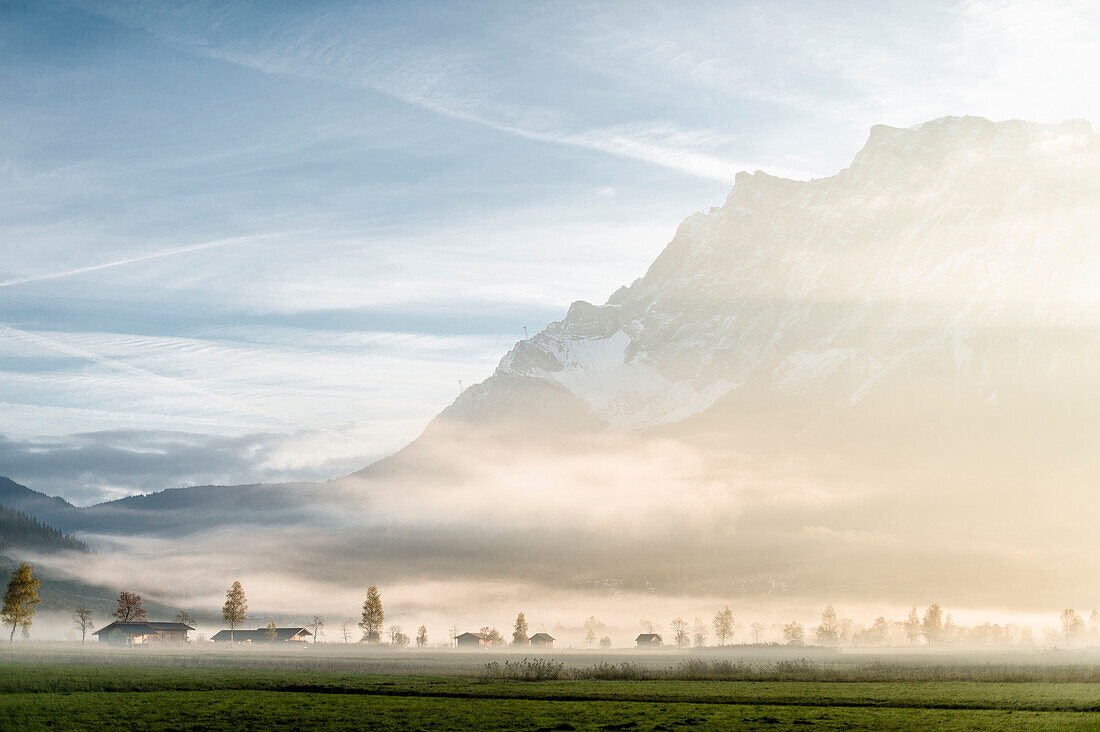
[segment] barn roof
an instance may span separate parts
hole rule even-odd
[[[662,640],[661,635],[654,633],[645,633],[637,635],[636,642],[643,641],[651,641],[655,640],[659,641]]]
[[[269,630],[265,627],[252,630],[240,629],[233,631],[223,629],[210,638],[212,640],[219,641],[228,640],[241,641],[250,640],[256,642],[262,642],[271,640],[267,634]],[[309,630],[303,627],[278,627],[276,631],[275,641],[285,641],[298,636],[311,636],[312,634]]]
[[[483,640],[489,639],[489,635],[479,632],[466,632],[456,636],[456,639],[466,637],[474,637]]]
[[[553,641],[557,639],[547,633],[543,632],[538,632],[531,636],[530,640]]]
[[[176,622],[163,622],[153,621],[136,623],[115,621],[93,633],[93,635],[99,635],[111,630],[116,630],[125,635],[146,635],[161,631],[182,631],[195,630],[191,626]]]

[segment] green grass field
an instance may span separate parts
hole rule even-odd
[[[612,680],[562,679],[532,682],[485,678],[477,675],[441,675],[298,669],[283,659],[268,663],[258,657],[178,657],[124,656],[56,655],[41,660],[25,655],[0,657],[0,729],[244,729],[289,728],[593,730],[766,729],[1100,729],[1100,684],[1079,682],[989,681],[816,681]]]

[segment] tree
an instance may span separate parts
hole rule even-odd
[[[674,644],[679,648],[683,648],[687,646],[689,641],[689,635],[688,624],[682,618],[678,617],[672,621],[671,626],[673,633]]]
[[[344,644],[348,644],[350,642],[351,632],[350,628],[353,621],[353,619],[346,619],[343,623],[341,627],[341,632]]]
[[[459,627],[452,625],[448,632],[448,635],[452,646],[455,646],[457,643],[456,638],[461,632]]]
[[[750,627],[750,632],[753,644],[760,644],[761,641],[766,628],[765,624],[758,622],[753,622]]]
[[[1060,618],[1063,635],[1064,635],[1067,645],[1071,645],[1075,639],[1085,630],[1085,623],[1082,617],[1073,609],[1066,609],[1061,614]]]
[[[226,600],[222,610],[223,621],[230,626],[231,633],[230,640],[233,641],[235,628],[246,620],[248,607],[246,597],[240,582],[235,580],[226,593]]]
[[[146,613],[142,606],[142,600],[141,596],[134,593],[124,591],[120,593],[118,601],[118,607],[113,614],[120,622],[140,622],[146,620]]]
[[[719,646],[724,646],[734,636],[734,618],[732,612],[727,605],[723,610],[719,611],[715,616],[712,623]]]
[[[921,622],[921,633],[925,638],[929,646],[938,644],[942,638],[944,625],[943,620],[943,611],[937,603],[933,603],[927,609]]]
[[[194,626],[196,622],[193,616],[186,611],[180,610],[175,617],[175,622],[184,624],[190,626]]]
[[[869,644],[879,646],[885,645],[889,637],[889,626],[884,617],[880,616],[874,622],[866,634],[866,638]]]
[[[361,618],[359,626],[363,631],[363,641],[374,644],[379,643],[385,616],[379,591],[375,585],[371,585],[368,589],[366,598],[363,604]]]
[[[418,648],[425,648],[428,642],[428,636],[425,624],[418,627],[416,638],[416,644]]]
[[[828,605],[822,615],[821,624],[816,628],[815,633],[816,640],[819,645],[830,647],[836,647],[839,643],[839,627],[836,612],[832,605]]]
[[[278,635],[278,629],[274,620],[270,619],[265,629],[265,636],[270,643],[276,642]]]
[[[793,621],[783,627],[783,637],[787,645],[792,646],[799,646],[804,645],[805,630],[801,623]]]
[[[595,645],[597,639],[596,634],[594,629],[590,627],[587,627],[583,643],[587,647],[591,647]]]
[[[24,637],[29,637],[29,632],[37,606],[40,602],[37,591],[42,582],[33,575],[33,566],[22,562],[11,574],[3,599],[3,604],[0,612],[3,622],[12,626],[9,642],[13,642],[15,630],[19,628]]]
[[[314,615],[310,627],[314,637],[314,643],[317,643],[320,637],[324,633],[325,622],[323,617],[319,615]]]
[[[87,632],[93,624],[92,615],[92,611],[83,604],[78,604],[73,613],[74,627],[81,632],[81,642],[84,644]]]
[[[599,640],[599,647],[604,650],[609,650],[612,646],[612,642],[609,636],[605,636]]]
[[[513,645],[525,645],[529,643],[528,632],[528,625],[524,612],[519,612],[516,619],[513,632]]]
[[[480,629],[480,632],[486,635],[491,646],[504,646],[505,642],[503,637],[497,629],[485,626]]]
[[[400,625],[392,625],[388,630],[388,634],[391,646],[402,647],[409,645],[409,637],[404,633]]]
[[[919,638],[921,631],[921,622],[917,612],[916,606],[913,606],[909,612],[906,620],[903,625],[906,637],[912,647]]]
[[[695,618],[692,629],[692,639],[695,647],[706,647],[708,635],[708,630],[706,625],[701,618]]]

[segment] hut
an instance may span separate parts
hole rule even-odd
[[[303,644],[307,643],[307,639],[313,635],[309,630],[303,627],[276,627],[273,639],[270,635],[267,627],[251,630],[221,630],[212,637],[211,641],[222,642],[231,642],[256,644],[261,643],[280,643]]]
[[[93,633],[102,642],[114,645],[144,645],[152,643],[183,643],[188,642],[187,633],[195,628],[179,622],[144,621],[140,622],[123,622],[115,621]]]
[[[636,647],[641,648],[660,647],[662,644],[662,638],[659,634],[651,633],[644,633],[637,636],[636,641]]]
[[[490,638],[487,634],[478,632],[476,633],[466,632],[455,637],[456,644],[458,648],[482,648],[490,646]]]
[[[531,636],[529,640],[531,646],[547,648],[552,648],[555,638],[544,632],[538,632]]]

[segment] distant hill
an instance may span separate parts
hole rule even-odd
[[[41,551],[58,551],[67,550],[87,552],[89,548],[85,543],[58,530],[20,511],[0,505],[0,552],[6,553],[14,548],[31,549]]]

